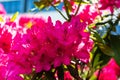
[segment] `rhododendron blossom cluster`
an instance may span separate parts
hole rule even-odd
[[[100,72],[99,80],[109,80],[107,79],[112,80],[117,80],[118,76],[120,76],[119,70],[120,72],[120,66],[116,65],[116,61],[115,63],[114,59],[111,59],[109,62]]]
[[[21,29],[19,32],[19,29],[14,29],[18,31],[16,31],[16,35],[12,38],[12,32],[8,32],[7,28],[5,28],[7,24],[6,24],[2,27],[1,28],[1,36],[0,40],[1,48],[1,59],[2,57],[1,65],[1,69],[5,70],[7,71],[4,71],[4,75],[1,77],[4,77],[0,80],[6,79],[5,78],[9,80],[17,80],[13,78],[19,77],[20,74],[30,74],[32,71],[32,69],[35,69],[36,72],[46,71],[50,70],[52,65],[55,67],[57,67],[61,65],[62,64],[68,65],[71,63],[71,59],[74,58],[76,58],[86,63],[90,62],[89,61],[89,57],[90,57],[89,51],[91,51],[93,43],[89,36],[90,34],[89,32],[85,32],[86,25],[84,22],[80,22],[80,19],[75,16],[74,18],[74,15],[70,22],[66,22],[62,23],[59,21],[58,20],[54,26],[50,18],[49,17],[47,22],[46,22],[40,18],[29,18],[21,17],[19,21],[20,25],[13,26],[16,27],[20,28],[22,27],[23,29],[27,27],[26,25],[32,20],[30,19],[34,20],[32,23],[30,28],[27,28],[25,34],[21,33]],[[7,25],[10,26],[12,25]],[[4,59],[4,64],[3,62]],[[3,70],[1,73],[2,74]]]
[[[114,10],[114,6],[116,8],[120,8],[120,3],[119,5],[120,1],[120,0],[100,0],[101,7],[99,8],[102,9],[109,9],[113,14]]]
[[[113,1],[105,0],[98,0],[98,2],[94,3],[93,0],[39,0],[34,2],[35,6],[40,10],[50,7],[53,7],[66,21],[62,22],[61,20],[56,20],[54,24],[50,16],[46,19],[42,17],[37,16],[33,17],[29,17],[25,15],[18,16],[18,11],[11,17],[5,17],[6,13],[2,5],[0,9],[0,80],[75,80],[116,80],[120,78],[120,51],[119,47],[120,43],[120,33],[119,29],[120,25],[120,12],[115,10],[119,10],[120,6],[119,4],[120,0],[111,0]],[[60,6],[64,9],[65,15],[58,9],[57,5],[62,4],[64,5]]]

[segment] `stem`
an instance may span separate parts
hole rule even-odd
[[[64,4],[66,13],[69,19],[68,18],[68,22],[71,18],[71,17],[69,13],[68,5],[66,4],[67,2],[67,0],[64,0]]]
[[[90,68],[87,74],[86,80],[89,80],[94,73],[96,69],[95,65],[94,67],[94,62],[95,58],[97,55],[99,51],[99,49],[95,43],[95,45],[93,49],[94,50],[96,51],[91,53],[93,53],[93,56],[91,60],[90,67],[88,68]]]
[[[61,16],[66,20],[68,20],[62,13],[59,9],[57,9],[52,3],[52,7],[57,11],[58,11]]]
[[[103,18],[98,7],[98,4],[96,4],[97,10],[99,15],[101,19],[102,21],[103,19]]]
[[[58,80],[64,80],[64,68],[62,64],[61,66],[57,67],[57,72]]]
[[[97,76],[97,80],[99,80],[99,77],[102,69],[100,69]]]
[[[77,74],[76,77],[77,80],[83,80],[79,75],[78,66],[79,62],[80,61],[76,60],[75,69]],[[84,66],[84,65],[83,64],[83,66]],[[83,71],[83,68],[82,69]]]
[[[82,62],[80,63],[81,73],[79,74],[84,74],[83,70],[85,66],[86,65]]]
[[[55,6],[48,0],[48,1],[53,8],[66,20],[68,20],[57,7]]]
[[[79,11],[82,0],[80,0],[76,11],[74,15],[77,15],[78,11]]]

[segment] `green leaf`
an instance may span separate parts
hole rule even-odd
[[[104,54],[108,55],[109,56],[114,56],[114,52],[113,51],[110,47],[106,45],[104,39],[102,39],[98,32],[93,30],[92,31],[91,37],[94,41]]]
[[[12,17],[10,20],[10,22],[14,22],[17,17],[19,13],[20,12],[16,12]]]
[[[98,43],[99,48],[100,48],[103,53],[109,56],[114,56],[114,52],[113,51],[110,47],[105,44]]]
[[[99,66],[98,62],[99,64],[100,57],[101,55],[99,53],[95,55],[97,56],[94,57],[93,64],[93,68],[95,68],[98,64]]]
[[[96,70],[98,66],[102,67],[108,63],[111,58],[111,56],[109,56],[103,53],[99,47],[98,47],[95,53],[94,54],[92,62],[93,66],[93,68],[96,68]]]
[[[97,76],[93,75],[92,75],[90,79],[91,80],[97,80]]]
[[[72,11],[73,10],[72,5],[70,2],[71,1],[65,0],[64,1],[64,5],[67,7],[65,8],[69,10],[67,11]]]
[[[120,64],[120,35],[112,35],[111,33],[110,39],[112,48],[115,53],[114,58],[119,66]]]
[[[94,30],[90,29],[91,33],[91,36],[90,36],[95,42],[104,43],[104,41],[96,30]]]
[[[101,68],[105,66],[109,61],[111,58],[111,56],[109,56],[101,52],[100,55],[101,53],[100,59],[101,65],[100,63]]]
[[[41,10],[50,6],[51,6],[53,0],[42,0],[38,1],[35,1],[34,3],[37,8]]]
[[[79,0],[73,0],[73,1],[78,3],[81,2],[81,3],[88,4],[88,2],[87,1]]]

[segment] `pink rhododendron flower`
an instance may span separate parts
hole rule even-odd
[[[13,24],[9,24],[9,26],[6,21],[4,24],[0,26],[0,80],[5,80],[5,79],[9,80],[13,80],[20,79],[20,75],[19,77],[20,72],[19,74],[20,70],[19,72],[18,69],[16,71],[12,71],[12,69],[8,67],[11,67],[10,61],[11,55],[12,52],[13,54],[12,50],[11,52],[13,39],[14,38],[12,34],[11,35],[11,31],[10,31],[12,27],[9,27]],[[15,64],[13,68],[16,69],[16,66],[19,67],[16,65]],[[12,55],[12,57],[15,61],[15,57],[14,59]],[[21,79],[22,80],[22,77]]]
[[[54,47],[50,46],[52,47],[47,46],[46,42],[47,38],[44,30],[45,28],[45,21],[43,21],[43,20],[39,18],[35,18],[32,25],[30,26],[32,26],[28,31],[27,29],[27,34],[21,35],[19,33],[16,35],[14,40],[16,41],[13,41],[13,51],[16,51],[16,54],[13,54],[13,57],[17,56],[16,57],[15,61],[12,57],[11,59],[11,63],[13,60],[13,65],[11,66],[17,65],[17,67],[18,67],[23,70],[21,71],[23,72],[19,71],[19,72],[24,73],[30,73],[33,67],[34,68],[35,68],[37,72],[40,72],[42,70],[49,70],[51,66],[51,60],[52,54],[50,58],[49,56],[51,55],[47,54],[48,52],[49,54],[50,50],[54,50],[52,48]],[[22,27],[25,27],[26,25],[22,25]],[[25,57],[23,58],[21,60],[21,57]],[[29,18],[28,21],[30,21]],[[27,66],[24,65],[27,64]],[[24,24],[24,22],[22,23]],[[26,21],[25,23],[27,23]],[[54,53],[53,51],[52,53]],[[39,43],[36,43],[37,42]]]
[[[28,74],[32,72],[33,65],[32,67],[31,62],[28,61],[30,61],[28,57],[28,53],[30,52],[27,52],[28,49],[22,45],[20,45],[24,43],[20,40],[22,40],[22,34],[24,34],[24,33],[20,32],[24,30],[20,30],[20,29],[19,25],[16,25],[16,22],[11,22],[10,19],[7,19],[6,22],[1,23],[0,30],[0,59],[1,57],[0,64],[1,64],[0,67],[0,80],[5,80],[3,79],[12,80],[23,80],[22,76],[21,78],[20,75],[21,74]],[[23,29],[25,28],[21,28]]]
[[[9,62],[8,66],[9,64],[8,68],[14,72],[16,72],[13,74],[27,74],[31,73],[32,69],[32,65],[29,58],[30,54],[28,53],[30,53],[29,48],[28,50],[26,44],[23,43],[22,38],[23,38],[21,34],[19,33],[18,32],[14,38],[12,45],[11,53],[8,54],[10,54],[9,58]]]
[[[0,29],[0,36],[1,34],[0,39],[0,49],[1,47],[4,51],[5,52],[9,52],[11,47],[12,37],[11,33],[10,33],[6,30],[5,32],[1,27]]]
[[[82,61],[87,62],[89,61],[89,56],[90,58],[89,53],[90,52],[92,48],[93,42],[90,38],[89,35],[91,34],[88,32],[83,31],[86,29],[86,25],[85,22],[80,22],[80,19],[76,17],[79,17],[78,16],[74,17],[73,17],[72,21],[71,19],[73,26],[74,24],[74,28],[71,30],[76,31],[78,32],[75,32],[75,33],[79,32],[77,33],[79,34],[75,36],[78,37],[78,41],[75,41],[80,43],[78,43],[76,48],[77,48],[74,55]],[[79,30],[76,30],[77,29]]]
[[[4,80],[6,76],[7,68],[6,69],[7,65],[9,58],[7,54],[4,54],[4,52],[2,48],[0,48],[0,80]]]
[[[100,71],[100,75],[98,76],[99,78],[99,80],[117,80],[120,75],[120,66],[117,65],[114,59],[111,59],[107,65]]]
[[[63,58],[62,60],[57,61],[59,58],[61,57],[59,55],[57,58],[57,60],[56,60],[54,61],[58,63],[59,62],[66,59],[66,61],[67,63],[64,62],[63,63],[67,65],[71,63],[69,63],[68,62],[70,62],[72,55],[73,55],[77,58],[83,61],[88,62],[89,58],[89,51],[88,53],[87,48],[83,49],[85,50],[85,53],[82,52],[82,49],[86,46],[86,42],[84,45],[84,47],[82,46],[78,47],[80,46],[78,45],[82,43],[82,40],[85,41],[85,38],[88,43],[87,38],[89,41],[89,33],[85,32],[84,31],[86,27],[86,24],[84,22],[80,22],[80,19],[76,17],[79,17],[77,16],[75,17],[72,17],[72,18],[70,22],[66,22],[62,24],[59,22],[58,21],[55,28],[58,28],[56,34],[57,32],[59,36],[57,37],[59,42],[59,43],[63,45],[63,47],[59,48],[62,54],[61,54]],[[82,35],[86,33],[88,36]],[[85,57],[82,57],[83,56]]]
[[[101,5],[100,9],[109,9],[113,14],[114,11],[115,6],[116,8],[120,8],[120,3],[119,5],[120,1],[120,0],[100,0],[99,2]]]
[[[86,5],[83,10],[83,12],[82,10],[79,14],[80,19],[88,24],[89,24],[93,23],[95,18],[98,16],[98,12],[96,12],[95,7],[95,5],[91,6],[92,5]],[[93,8],[95,9],[92,9]]]
[[[10,80],[24,80],[21,76],[17,75],[13,75],[9,77],[8,75],[8,78],[5,79]]]

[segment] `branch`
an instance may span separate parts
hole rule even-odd
[[[53,8],[66,20],[68,20],[57,7],[55,6],[48,0],[48,1]]]
[[[69,15],[69,10],[66,4],[67,2],[66,1],[68,0],[64,0],[64,4],[66,13],[69,19],[68,18],[68,22],[71,18],[70,13]]]
[[[80,8],[82,0],[80,0],[76,11],[74,15],[78,15],[77,14]]]

